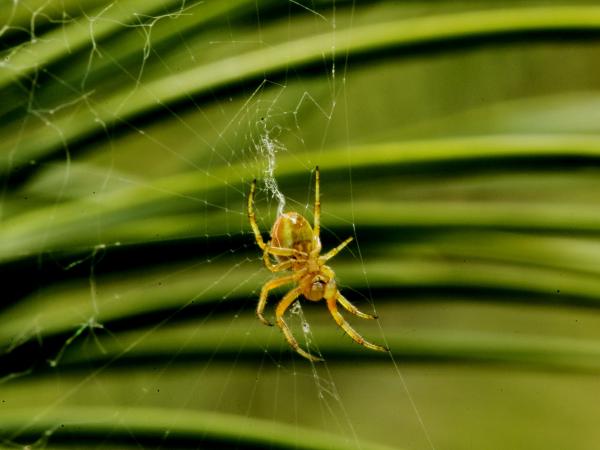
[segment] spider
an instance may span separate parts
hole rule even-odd
[[[282,331],[289,345],[299,354],[312,361],[323,361],[323,359],[315,356],[302,349],[292,334],[283,317],[290,305],[302,294],[308,301],[318,301],[325,299],[329,311],[338,325],[356,342],[372,350],[387,352],[387,348],[370,343],[354,330],[338,311],[338,303],[349,312],[359,317],[367,319],[376,319],[377,316],[361,312],[341,294],[336,285],[334,271],[325,264],[351,242],[353,238],[349,237],[339,245],[321,256],[320,227],[320,179],[318,165],[315,170],[315,190],[314,223],[313,228],[302,215],[296,212],[283,213],[276,220],[271,231],[271,242],[264,242],[255,218],[254,207],[254,198],[256,187],[256,179],[252,183],[248,203],[248,217],[258,245],[263,252],[263,260],[266,267],[273,273],[291,270],[292,274],[271,280],[262,286],[256,312],[258,318],[266,325],[273,326],[263,315],[269,291],[289,283],[297,284],[277,303],[275,315],[277,325]],[[275,259],[275,263],[271,260],[272,255]]]

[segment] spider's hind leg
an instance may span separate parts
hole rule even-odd
[[[261,233],[256,220],[254,209],[254,199],[256,187],[256,179],[254,179],[251,185],[251,189],[248,197],[247,210],[249,221],[255,237],[255,239],[260,248],[264,251],[267,247],[263,240]]]
[[[321,213],[320,190],[320,173],[319,168],[320,167],[316,166],[315,171],[315,197],[314,210],[313,233],[314,239],[318,242],[320,242],[320,217]]]

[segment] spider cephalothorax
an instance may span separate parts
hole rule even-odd
[[[318,166],[315,170],[315,206],[313,228],[303,216],[295,212],[282,213],[272,226],[270,242],[265,244],[255,219],[253,203],[257,180],[253,181],[248,201],[248,216],[258,245],[263,251],[263,259],[266,266],[271,272],[292,271],[290,275],[268,281],[262,288],[256,312],[259,319],[267,325],[272,325],[263,315],[269,291],[288,283],[296,283],[295,287],[288,292],[277,305],[275,315],[277,324],[283,332],[287,341],[299,354],[312,361],[321,361],[322,359],[310,354],[301,348],[292,334],[283,317],[284,313],[301,294],[309,301],[318,301],[325,299],[328,308],[336,323],[356,342],[370,349],[387,352],[387,348],[368,342],[353,329],[340,314],[337,307],[338,302],[344,308],[353,314],[366,319],[375,319],[376,316],[361,312],[340,293],[335,282],[335,273],[325,263],[352,241],[351,236],[335,248],[321,256],[320,227],[320,182]],[[276,260],[274,264],[272,257]]]

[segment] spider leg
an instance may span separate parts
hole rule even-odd
[[[375,319],[378,317],[375,315],[367,314],[360,311],[338,291],[337,294],[337,300],[346,310],[355,315],[362,318],[369,319]]]
[[[320,257],[320,260],[324,262],[332,258],[336,255],[353,240],[353,237],[349,237],[339,245],[325,254]]]
[[[356,332],[342,316],[339,312],[337,308],[337,301],[338,297],[336,292],[336,295],[326,298],[328,308],[331,314],[338,325],[356,342],[361,345],[373,350],[385,352],[389,352],[389,350],[385,347],[374,344],[367,341],[357,332]]]
[[[273,326],[273,324],[263,317],[263,313],[266,305],[268,293],[272,290],[278,287],[296,280],[299,278],[298,274],[288,276],[271,280],[265,284],[262,287],[256,311],[256,315],[264,324],[269,326]]]
[[[268,244],[264,250],[266,252],[273,255],[278,256],[286,256],[288,257],[293,256],[297,259],[307,259],[308,256],[307,253],[291,248],[279,247],[275,247]]]
[[[314,247],[313,252],[317,255],[321,252],[320,231],[320,217],[321,213],[320,190],[320,173],[319,168],[320,167],[316,166],[315,171],[315,197],[314,212],[313,235],[313,239]]]
[[[294,256],[298,259],[305,259],[309,256],[305,253],[295,249],[275,247],[265,244],[256,220],[254,209],[254,199],[256,187],[256,178],[252,183],[250,192],[248,198],[247,211],[251,227],[255,236],[255,239],[259,247],[265,252],[278,256]]]
[[[251,185],[251,188],[248,200],[247,210],[250,223],[257,243],[262,250],[266,251],[267,247],[264,242],[257,223],[256,220],[254,210],[254,198],[256,187],[256,179],[254,179]]]
[[[292,266],[293,262],[291,259],[275,264],[270,259],[268,251],[264,251],[263,254],[263,258],[266,268],[272,272],[279,272],[288,269]]]
[[[315,356],[307,352],[300,347],[283,318],[284,314],[291,304],[295,301],[302,291],[302,287],[296,287],[288,292],[277,305],[276,312],[276,318],[277,324],[282,331],[289,345],[298,353],[313,362],[324,361],[323,359]]]

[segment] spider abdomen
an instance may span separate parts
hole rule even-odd
[[[288,248],[292,248],[309,254],[312,249],[313,235],[313,229],[306,219],[298,213],[294,212],[289,212],[283,214],[278,217],[273,226],[271,233],[271,245],[275,247]],[[288,257],[277,256],[277,259],[282,260],[288,259]]]

